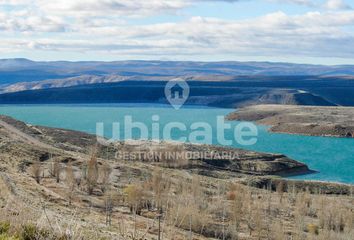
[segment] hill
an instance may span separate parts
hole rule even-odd
[[[296,237],[327,239],[350,239],[353,233],[353,221],[352,186],[348,185],[314,182],[290,181],[263,175],[270,173],[277,173],[281,170],[294,173],[304,173],[306,166],[281,155],[257,153],[235,149],[229,149],[198,145],[181,145],[176,143],[142,142],[119,142],[105,146],[97,147],[95,136],[83,133],[37,126],[30,126],[2,115],[0,123],[0,225],[1,237],[7,239],[155,239],[159,236],[163,239],[265,239],[284,240],[287,236]],[[235,152],[234,159],[187,159],[179,157],[145,157],[135,159],[116,157],[127,151],[130,153],[175,151],[182,152],[188,149],[190,151]]]
[[[0,63],[0,104],[29,103],[166,103],[163,89],[166,82],[177,77],[185,80],[191,85],[191,97],[186,104],[194,104],[219,107],[238,107],[257,104],[281,104],[304,105],[331,106],[339,105],[346,106],[354,106],[354,99],[350,97],[354,89],[353,66],[330,66],[260,62],[182,62],[160,61],[128,61],[106,62],[67,62],[63,61],[51,62],[37,62],[24,59],[2,59]]]
[[[127,61],[105,62],[70,62],[66,61],[44,62],[37,62],[26,59],[0,59],[0,85],[14,84],[20,82],[27,82],[80,76],[85,75],[93,75],[97,76],[110,75],[117,75],[127,77],[161,77],[166,76],[170,77],[183,76],[191,76],[198,77],[215,76],[216,79],[219,76],[322,76],[331,76],[354,75],[354,67],[349,65],[330,66],[282,63],[260,62],[212,62],[170,61]]]

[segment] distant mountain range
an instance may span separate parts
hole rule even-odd
[[[331,66],[300,64],[261,62],[189,62],[167,61],[130,61],[100,62],[96,61],[78,62],[57,61],[53,62],[37,62],[26,59],[2,59],[0,63],[0,103],[83,103],[128,102],[166,102],[163,93],[163,88],[166,81],[177,77],[182,78],[189,82],[192,88],[189,104],[197,104],[226,107],[234,107],[259,103],[291,104],[302,105],[335,105],[354,106],[354,100],[351,96],[354,91],[354,66],[347,65]]]
[[[93,61],[81,62],[56,61],[52,62],[37,62],[26,59],[2,59],[0,62],[0,84],[11,84],[21,82],[28,82],[45,80],[50,79],[59,79],[88,75],[101,76],[114,75],[124,77],[133,77],[137,78],[156,77],[185,76],[204,77],[213,76],[217,77],[224,76],[252,76],[256,75],[271,76],[321,76],[354,75],[354,66],[348,65],[329,66],[285,63],[257,62],[217,62],[165,61],[126,61],[104,62]]]

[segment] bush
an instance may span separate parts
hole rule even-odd
[[[11,225],[9,222],[1,222],[0,225],[0,240],[27,240],[48,239],[53,239],[55,238],[50,238],[50,233],[47,231],[38,229],[36,226],[29,224],[31,225],[26,225],[22,226],[20,230],[16,233],[14,233],[10,235],[9,232]]]
[[[0,225],[0,235],[5,234],[7,234],[10,228],[10,223],[8,222],[1,222]]]
[[[31,225],[24,225],[21,234],[21,239],[26,240],[35,240],[37,237],[37,228],[35,226]]]
[[[16,237],[12,237],[5,234],[1,234],[0,236],[0,240],[20,240],[20,238]]]
[[[131,212],[140,215],[141,213],[141,211],[144,207],[144,197],[145,195],[144,190],[141,186],[135,185],[128,185],[124,190],[126,201],[129,205]]]
[[[228,192],[226,197],[228,201],[229,200],[235,200],[236,198],[236,193],[233,191],[229,191],[231,192]]]
[[[29,240],[46,239],[52,239],[50,238],[50,234],[48,231],[39,229],[35,226],[30,224],[22,227],[22,231],[20,235],[20,239],[23,240]]]
[[[308,224],[307,227],[307,232],[311,233],[309,234],[318,235],[319,233],[319,227],[315,224]]]

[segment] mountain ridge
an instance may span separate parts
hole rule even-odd
[[[189,103],[223,107],[236,107],[255,104],[285,104],[331,106],[335,105],[354,106],[354,99],[349,97],[354,89],[354,66],[346,65],[331,66],[302,64],[262,62],[243,62],[233,61],[211,62],[183,61],[145,61],[141,60],[105,62],[101,61],[81,61],[77,62],[63,61],[34,61],[27,59],[21,58],[17,59],[6,59],[0,60],[0,103],[47,103],[46,101],[53,103],[83,103],[152,102],[161,103],[164,98],[163,89],[167,81],[177,78],[182,78],[191,85],[192,91]],[[148,89],[153,92],[146,92],[146,87],[154,87]],[[125,86],[119,86],[120,82]],[[118,92],[122,96],[117,96]]]
[[[354,75],[354,65],[331,65],[333,66],[273,62],[258,62],[252,61],[248,62],[232,61],[207,62],[193,61],[159,61],[155,60],[149,61],[141,60],[119,61],[50,61],[34,61],[22,58],[16,59],[0,59],[0,83],[8,83],[2,76],[2,72],[7,72],[23,70],[31,70],[49,72],[55,75],[66,75],[77,76],[94,72],[98,75],[103,74],[143,75],[147,74],[152,75],[169,75],[173,76],[194,75],[215,75],[215,74],[232,76],[249,75],[257,75],[274,76],[287,75],[291,76],[298,75],[314,76],[331,75]],[[23,77],[22,82],[27,82]]]

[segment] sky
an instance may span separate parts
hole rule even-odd
[[[69,60],[73,61],[90,60],[110,61],[117,60],[167,60],[200,61],[268,61],[321,64],[354,64],[354,0],[59,0],[0,0],[0,58],[26,58],[45,61],[60,60]]]

